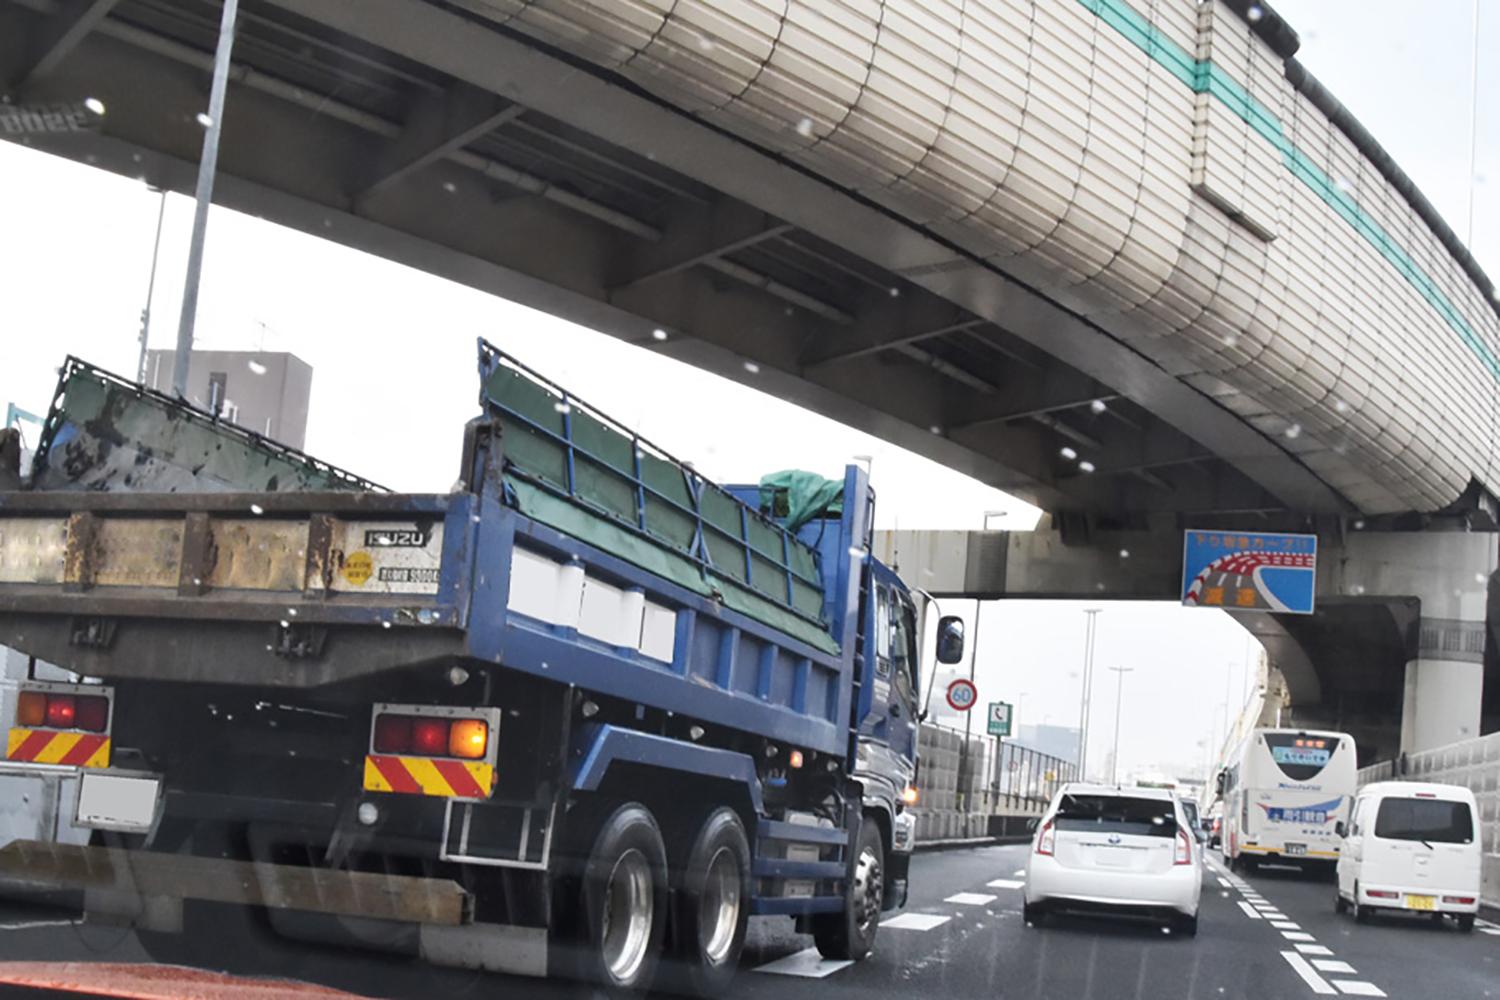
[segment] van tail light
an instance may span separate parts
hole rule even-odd
[[[1174,865],[1188,865],[1193,863],[1191,840],[1186,831],[1179,828],[1176,835],[1176,841],[1174,853]]]
[[[1370,898],[1387,899],[1394,899],[1398,898],[1399,894],[1393,891],[1375,890],[1366,890],[1365,894]]]
[[[1470,896],[1445,896],[1442,897],[1444,903],[1463,905],[1473,905],[1476,901],[1476,897]]]
[[[1055,848],[1055,830],[1053,820],[1048,820],[1041,828],[1037,840],[1036,851],[1037,855],[1053,856]]]

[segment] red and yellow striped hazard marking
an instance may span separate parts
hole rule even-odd
[[[6,759],[10,761],[45,764],[57,764],[90,768],[106,768],[109,762],[110,736],[102,734],[10,728],[9,732]]]
[[[494,781],[494,766],[487,763],[445,759],[371,754],[365,757],[364,789],[368,791],[389,792],[447,797],[486,798],[492,792]]]

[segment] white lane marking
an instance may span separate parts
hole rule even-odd
[[[1336,989],[1332,986],[1317,973],[1303,956],[1294,951],[1287,951],[1280,953],[1292,968],[1315,993],[1323,995],[1332,995],[1337,993]]]
[[[1490,927],[1480,927],[1478,929],[1481,933],[1494,936],[1500,936],[1500,928]]]
[[[944,902],[974,906],[982,906],[994,901],[997,897],[991,894],[960,892],[946,898]]]
[[[880,925],[881,929],[905,929],[919,931],[927,931],[935,928],[949,921],[951,916],[910,912],[900,914],[888,920],[883,920]]]
[[[1332,980],[1333,985],[1346,995],[1377,997],[1386,997],[1385,993],[1372,983],[1366,981],[1348,980]]]
[[[1014,872],[1013,871],[1013,875],[1017,877],[1024,877],[1026,873],[1025,869],[1021,869]]]
[[[1232,884],[1227,880],[1223,878],[1218,878],[1217,880],[1222,887],[1227,888],[1232,888]]]
[[[1274,920],[1270,922],[1272,927],[1279,930],[1299,930],[1300,926],[1294,922],[1282,920]]]
[[[1301,931],[1281,931],[1282,936],[1286,939],[1291,941],[1312,942],[1316,939],[1309,933]]]
[[[1340,960],[1328,958],[1314,958],[1311,963],[1315,968],[1322,972],[1345,974],[1355,974],[1356,970],[1346,962]]]
[[[1330,956],[1334,953],[1328,948],[1320,944],[1315,944],[1299,943],[1295,945],[1297,952],[1305,955],[1322,956]]]
[[[1262,919],[1261,915],[1252,907],[1247,903],[1241,901],[1237,904],[1249,918],[1257,920]]]
[[[995,879],[987,883],[987,887],[999,889],[1018,889],[1024,886],[1024,881],[1019,880]]]
[[[816,947],[811,947],[758,967],[753,971],[809,978],[823,978],[854,963],[848,960],[834,960],[824,959],[819,953]]]
[[[1476,918],[1476,925],[1482,928],[1500,928],[1500,925],[1491,922],[1480,918]]]
[[[0,930],[9,931],[15,931],[31,929],[74,925],[75,921],[71,920],[41,920],[39,921],[27,921],[11,923],[0,923]]]
[[[1284,921],[1288,919],[1285,914],[1278,910],[1270,910],[1262,909],[1258,911],[1268,920],[1275,921]]]

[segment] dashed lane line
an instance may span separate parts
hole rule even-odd
[[[850,960],[832,960],[823,958],[816,947],[811,947],[757,967],[753,971],[807,978],[823,978],[853,964]]]
[[[1313,958],[1310,963],[1320,972],[1351,975],[1356,974],[1356,970],[1346,962],[1330,958]]]
[[[1280,954],[1298,975],[1314,993],[1322,995],[1333,995],[1338,992],[1327,980],[1323,979],[1305,958],[1295,951],[1285,951]]]
[[[987,887],[999,889],[1017,889],[1022,888],[1025,884],[1023,880],[995,879],[987,883]]]
[[[1282,936],[1289,941],[1298,942],[1306,942],[1310,943],[1315,941],[1314,935],[1301,931],[1281,931]]]
[[[1279,930],[1300,930],[1300,926],[1295,922],[1283,920],[1274,920],[1270,922],[1272,927]]]
[[[1332,980],[1333,985],[1343,994],[1348,995],[1375,997],[1385,997],[1386,995],[1381,989],[1368,981],[1347,980]]]
[[[964,892],[960,892],[946,898],[943,902],[973,906],[982,906],[994,901],[997,897],[992,894],[988,894]]]
[[[910,912],[900,914],[888,920],[883,920],[880,925],[880,929],[901,929],[919,931],[929,931],[950,921],[951,917],[947,915],[942,915]]]
[[[1320,956],[1332,956],[1333,952],[1325,946],[1317,943],[1299,943],[1294,946],[1298,952],[1305,955]]]
[[[1239,900],[1237,904],[1245,914],[1245,915],[1252,919],[1258,920],[1263,919],[1257,911],[1247,903]]]

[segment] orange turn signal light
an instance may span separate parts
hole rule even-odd
[[[464,719],[454,721],[449,732],[449,742],[448,749],[451,756],[470,759],[480,759],[486,755],[488,736],[488,723],[480,719]]]
[[[47,710],[47,699],[44,693],[33,691],[22,691],[19,695],[16,717],[16,725],[21,726],[40,726],[45,723]]]
[[[916,804],[918,800],[918,790],[913,786],[907,786],[903,791],[901,797],[904,804],[908,806],[912,806]]]
[[[788,761],[789,765],[793,769],[800,769],[804,763],[804,756],[802,751],[798,750],[792,750],[789,755]]]

